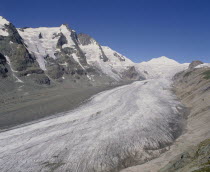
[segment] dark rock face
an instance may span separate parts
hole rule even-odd
[[[118,54],[116,53],[112,54],[119,59],[121,61],[125,61],[125,59]]]
[[[43,38],[41,32],[39,35],[39,39],[42,39]]]
[[[62,48],[63,45],[68,43],[66,38],[61,32],[61,35],[57,43],[57,47]]]
[[[75,44],[75,47],[74,48],[66,47],[65,48],[61,50],[65,55],[70,55],[74,53],[76,53],[77,56],[79,60],[79,61],[82,65],[87,67],[88,65],[86,59],[86,58],[83,52],[80,48],[79,46],[79,42],[77,34],[75,31],[71,30],[67,24],[65,24],[66,28],[71,32],[71,35],[69,35],[72,39]],[[59,39],[59,40],[61,39],[63,40],[63,44],[65,44],[68,42],[63,39],[65,38],[62,38],[62,35]]]
[[[17,72],[16,75],[21,76],[19,77],[25,76],[28,74],[34,74],[29,77],[29,79],[36,81],[40,78],[42,77],[46,77],[44,73],[40,68],[36,60],[28,51],[21,37],[14,26],[10,23],[9,25],[4,25],[7,30],[9,34],[8,36],[0,36],[0,52],[2,61],[1,64],[1,70],[2,76],[7,76],[4,74],[6,74],[8,70],[5,66],[6,62],[5,61],[5,56],[9,57],[10,63],[10,67],[12,71],[14,71],[13,70]],[[38,75],[42,75],[43,76],[38,76]]]
[[[130,67],[123,73],[123,78],[129,80],[144,80],[145,78],[141,76],[140,75],[136,70],[134,66]]]
[[[189,69],[193,69],[197,66],[201,64],[203,64],[203,62],[199,61],[193,61],[191,64],[190,62]]]
[[[6,67],[6,59],[0,52],[0,77],[4,77],[3,78],[7,76],[8,69]]]
[[[72,31],[71,37],[75,44],[75,48],[77,49],[77,53],[76,54],[79,58],[80,63],[84,66],[88,67],[88,66],[87,62],[86,57],[82,50],[80,49],[79,44],[78,36],[77,36],[76,32]]]
[[[9,25],[5,25],[5,27],[9,33],[9,36],[7,38],[9,37],[10,41],[11,41],[18,44],[22,44],[23,42],[23,41],[17,30],[13,24],[11,22]]]
[[[78,38],[79,42],[83,45],[88,45],[92,43],[91,41],[92,39],[89,35],[81,33],[79,35],[78,33]]]
[[[79,51],[76,47],[74,48],[66,47],[62,49],[61,50],[61,51],[56,54],[57,59],[48,58],[47,61],[46,67],[47,69],[47,73],[52,79],[56,79],[56,80],[60,78],[65,74],[69,75],[69,77],[73,78],[77,77],[74,75],[78,72],[76,71],[83,71],[78,74],[81,75],[84,73],[86,73],[86,69],[83,69],[75,60],[72,55],[72,54],[76,53],[78,57],[82,57],[80,56],[79,55]],[[85,60],[85,65],[82,65],[87,68],[89,68]]]
[[[2,37],[0,41],[0,53],[2,53],[5,57],[5,55],[9,57],[12,64],[14,70],[18,71],[22,71],[29,67],[35,66],[39,66],[36,63],[35,59],[30,55],[28,51],[25,47],[21,37],[20,36],[17,31],[12,24],[11,24],[7,26],[7,29],[9,33],[9,36]]]
[[[99,47],[102,53],[102,56],[100,57],[104,62],[108,61],[108,59],[100,45],[99,46]]]

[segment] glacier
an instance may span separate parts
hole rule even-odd
[[[8,171],[13,172],[20,171],[24,172],[33,171],[62,171],[85,172],[119,171],[119,170],[137,163],[143,163],[161,154],[165,149],[169,145],[180,135],[183,129],[185,121],[184,116],[184,108],[178,100],[171,90],[171,80],[164,78],[155,78],[142,81],[137,81],[131,84],[122,86],[102,92],[92,97],[89,101],[78,108],[72,111],[64,113],[60,116],[10,130],[6,131],[0,133],[0,172]]]

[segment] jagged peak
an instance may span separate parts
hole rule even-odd
[[[8,36],[9,34],[7,30],[6,28],[5,30],[5,25],[9,25],[11,23],[4,18],[5,17],[0,16],[0,36]]]
[[[4,18],[5,17],[0,16],[0,26],[7,25],[11,24],[10,23],[9,21]]]
[[[61,24],[63,25],[52,27],[47,27],[43,26],[37,27],[27,27],[17,28],[23,30],[27,29],[36,30],[41,30],[43,29],[52,30],[50,29],[57,30],[55,29],[59,30],[60,28],[60,30],[64,29],[67,30],[72,31],[68,24]]]
[[[68,24],[63,24],[59,27],[62,28],[64,28],[70,31],[72,31],[72,30],[69,26]]]

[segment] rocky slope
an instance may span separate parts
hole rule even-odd
[[[209,172],[210,170],[210,157],[209,159],[210,153],[210,139],[206,139],[197,145],[190,147],[182,153],[178,155],[163,168],[158,172]]]
[[[35,57],[32,56],[25,45],[23,40],[20,36],[17,30],[12,23],[8,22],[5,18],[0,17],[0,53],[2,61],[0,66],[4,68],[3,69],[0,74],[1,78],[5,78],[8,76],[13,76],[15,82],[24,82],[19,78],[24,78],[25,76],[29,76],[29,78],[39,84],[50,84],[49,80],[44,73],[44,71],[40,69]]]
[[[141,165],[128,168],[123,170],[123,172],[158,172],[156,171],[165,172],[202,172],[209,171],[209,167],[210,147],[209,148],[210,142],[209,143],[210,133],[210,70],[209,64],[203,64],[200,62],[194,62],[190,64],[188,69],[182,72],[177,73],[174,78],[174,90],[177,95],[185,106],[190,110],[187,119],[187,125],[184,133],[168,148],[169,150],[158,158]]]
[[[188,118],[189,122],[189,131],[195,134],[194,143],[182,153],[174,158],[173,160],[160,170],[160,172],[201,172],[210,171],[210,134],[209,136],[210,128],[210,84],[210,67],[202,67],[202,62],[198,61],[194,61],[189,65],[189,69],[184,72],[179,73],[174,77],[176,90],[177,95],[181,98],[184,104],[189,108],[191,112]],[[198,142],[203,141],[200,143]]]

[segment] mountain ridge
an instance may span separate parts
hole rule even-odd
[[[42,85],[55,85],[63,83],[68,83],[75,87],[86,85],[96,85],[113,84],[130,81],[141,80],[147,78],[168,77],[178,72],[187,68],[188,64],[181,64],[170,58],[163,56],[158,58],[154,58],[147,62],[135,63],[133,61],[107,46],[100,45],[96,40],[87,34],[83,33],[78,34],[66,24],[63,24],[58,27],[46,27],[30,28],[32,27],[17,28],[11,23],[2,17],[1,16],[0,39],[0,43],[2,46],[0,52],[6,61],[6,63],[0,64],[2,69],[0,75],[5,77],[16,78],[15,82],[20,81],[26,84],[28,83]],[[168,74],[169,68],[174,68],[173,73]]]
[[[12,35],[16,35],[18,43],[18,45],[15,44],[15,49],[19,49],[17,46],[21,45],[23,50],[34,60],[34,63],[37,69],[29,72],[24,69],[20,70],[14,69],[10,71],[14,74],[14,70],[18,72],[19,77],[28,76],[32,74],[36,75],[42,72],[42,77],[48,78],[49,82],[38,81],[37,84],[49,84],[53,82],[57,82],[61,83],[64,80],[68,79],[72,84],[76,82],[94,84],[99,80],[98,84],[102,83],[119,82],[126,80],[140,80],[142,77],[135,69],[132,62],[117,52],[109,48],[101,46],[95,39],[86,34],[78,34],[66,25],[63,24],[58,27],[44,27],[32,28],[28,27],[16,29],[11,23],[2,17],[1,18],[1,26],[0,31],[4,34],[0,34],[2,44],[6,45],[0,51],[3,56],[7,56],[7,65],[9,64],[8,59],[10,63],[9,67],[14,66],[22,61],[20,65],[26,63],[22,57],[23,53],[18,55],[18,61],[13,60],[14,57],[10,54],[11,48],[15,42],[11,39]],[[104,53],[104,51],[108,52],[108,55]],[[28,80],[28,78],[23,78],[23,80]],[[36,76],[34,80],[38,80]],[[24,73],[19,75],[19,72]]]

